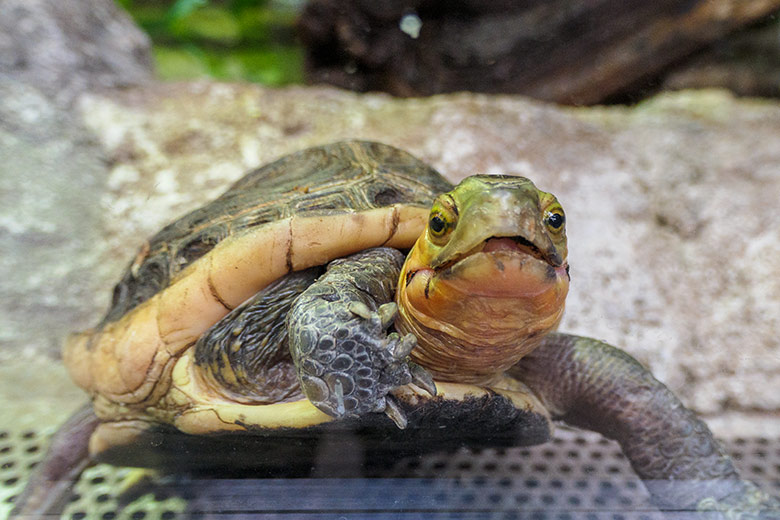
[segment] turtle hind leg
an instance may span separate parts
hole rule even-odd
[[[682,404],[674,394],[628,354],[607,344],[591,339],[553,333],[539,347],[507,372],[527,384],[549,409],[554,418],[575,426],[591,429],[618,442],[637,474],[644,482],[657,506],[664,510],[720,512],[729,518],[753,518],[780,519],[780,501],[766,494],[750,482],[741,480],[732,461],[704,423]]]
[[[67,502],[71,490],[81,473],[92,464],[89,454],[89,439],[100,423],[93,411],[91,405],[85,405],[72,415],[54,435],[45,457],[36,467],[21,494],[16,498],[14,507],[8,520],[19,518],[41,518],[52,513],[61,513]]]
[[[287,331],[285,320],[293,301],[321,274],[322,268],[317,267],[290,273],[272,283],[225,316],[198,339],[194,348],[195,362],[204,378],[213,382],[212,387],[233,400],[244,403],[265,404],[300,398],[300,393],[294,367],[287,344]]]

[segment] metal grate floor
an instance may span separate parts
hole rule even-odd
[[[63,517],[74,520],[91,519],[170,520],[176,518],[260,519],[329,518],[342,520],[363,519],[463,519],[468,518],[577,520],[650,520],[681,517],[659,514],[650,506],[647,493],[615,443],[591,433],[560,428],[552,442],[538,447],[482,450],[462,449],[455,452],[400,459],[390,466],[363,465],[367,478],[329,478],[325,471],[322,478],[275,479],[222,479],[182,475],[150,476],[138,482],[139,471],[100,464],[88,470],[78,482]],[[51,431],[0,430],[0,518],[6,517],[32,468],[42,458]],[[780,439],[735,439],[726,446],[745,476],[774,494],[780,495]]]

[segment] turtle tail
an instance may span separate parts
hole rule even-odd
[[[54,435],[47,453],[43,460],[36,468],[23,491],[16,499],[8,520],[41,518],[57,513],[61,513],[67,503],[71,490],[81,473],[94,462],[90,460],[88,447],[90,437],[100,423],[90,404],[84,406],[74,413]]]
[[[525,382],[549,409],[553,417],[574,426],[590,429],[617,441],[636,472],[643,480],[657,506],[662,510],[719,512],[729,518],[765,518],[780,519],[780,501],[766,494],[752,483],[741,479],[732,461],[706,425],[671,392],[637,361],[623,351],[597,340],[554,333],[544,340],[540,347],[519,362],[508,373]]]

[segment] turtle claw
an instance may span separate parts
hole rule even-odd
[[[394,302],[389,302],[378,306],[377,312],[380,318],[381,322],[382,328],[385,329],[393,322],[398,312],[398,305]]]
[[[408,421],[405,412],[400,407],[393,397],[389,395],[385,397],[386,405],[384,412],[396,425],[400,429],[405,429],[408,423]]]
[[[398,312],[398,308],[396,302],[390,302],[379,306],[376,312],[372,311],[368,305],[360,301],[353,301],[348,304],[347,309],[353,314],[366,320],[378,318],[382,329],[387,329],[394,320]]]
[[[435,382],[429,371],[416,363],[410,362],[409,365],[410,371],[412,378],[412,383],[422,389],[429,393],[432,397],[437,395],[437,390]]]
[[[402,361],[407,358],[417,343],[417,338],[412,334],[408,334],[402,337],[396,333],[391,333],[388,337],[389,342],[393,344],[391,348],[392,357],[398,361]]]
[[[366,320],[370,320],[372,318],[373,314],[370,308],[365,303],[358,301],[352,301],[348,304],[347,308],[351,313],[362,318]]]

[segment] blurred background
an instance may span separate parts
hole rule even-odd
[[[664,89],[724,87],[744,96],[777,96],[780,92],[780,23],[776,14],[780,3],[769,0],[739,2],[731,0],[688,1],[584,0],[569,1],[501,0],[493,2],[429,0],[374,2],[358,0],[116,0],[151,37],[156,70],[162,79],[187,79],[207,77],[223,80],[245,80],[270,85],[327,83],[358,91],[383,91],[402,96],[417,96],[466,90],[493,93],[518,93],[560,103],[583,104],[635,102]]]

